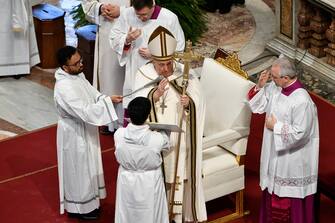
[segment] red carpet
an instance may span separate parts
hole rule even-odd
[[[46,128],[6,140],[0,142],[0,195],[1,199],[0,220],[1,223],[30,223],[79,222],[79,220],[69,218],[65,215],[59,215],[59,206],[56,149],[56,126]],[[235,223],[240,222],[258,222],[258,215],[260,203],[260,197],[261,193],[258,184],[258,177],[260,146],[264,120],[263,116],[254,115],[252,119],[251,134],[249,138],[248,149],[246,160],[246,179],[245,202],[246,209],[250,210],[250,214],[242,219],[234,221]],[[334,176],[335,170],[335,165],[332,165],[335,159],[335,155],[333,151],[333,143],[335,123],[335,107],[330,107],[330,104],[317,97],[312,94],[313,100],[317,103],[319,113],[321,140],[320,149],[320,174],[328,176]],[[101,141],[106,184],[108,193],[107,199],[102,201],[102,215],[98,222],[107,223],[112,223],[114,214],[115,188],[117,169],[117,164],[114,157],[113,150],[113,138],[110,136],[101,136]],[[228,207],[233,207],[229,199],[223,198],[208,202],[207,207],[210,221],[230,211]],[[332,222],[335,217],[335,202],[330,200],[322,195],[320,209],[320,221],[325,223]]]

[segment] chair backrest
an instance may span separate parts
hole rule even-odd
[[[213,59],[206,58],[202,69],[200,81],[206,102],[206,115],[204,132],[204,136],[208,136],[216,133],[230,129],[239,129],[239,127],[249,128],[250,124],[251,112],[247,104],[247,93],[254,84],[250,81],[242,77],[238,74]]]

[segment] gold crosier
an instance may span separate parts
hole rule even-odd
[[[182,91],[182,95],[185,95],[188,84],[189,78],[190,63],[193,61],[198,61],[204,58],[200,55],[196,55],[192,50],[192,43],[189,39],[186,43],[185,52],[181,53],[176,52],[173,57],[175,58],[173,59],[180,59],[183,61],[184,67],[183,72]],[[178,185],[180,185],[180,177],[176,175],[178,171],[179,155],[180,151],[181,137],[182,132],[179,132],[177,140],[177,145],[175,149],[176,153],[176,162],[174,168],[174,180],[171,186],[171,193],[169,205],[169,218],[171,223],[174,217],[173,210],[174,205],[181,205],[179,204],[175,204],[174,200],[175,196],[175,192],[178,188]],[[179,127],[182,128],[183,118],[184,112],[184,108],[182,105],[182,111],[179,120]]]

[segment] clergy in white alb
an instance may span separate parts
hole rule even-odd
[[[131,123],[125,128],[121,128],[116,131],[114,135],[115,145],[115,155],[118,162],[120,164],[118,172],[116,196],[115,215],[115,223],[133,223],[137,222],[154,223],[169,223],[168,208],[163,174],[161,166],[162,162],[161,152],[169,150],[169,136],[164,132],[157,132],[149,129],[149,125],[145,123],[151,109],[150,101],[144,97],[137,97],[130,102],[128,106],[128,110]]]
[[[56,82],[54,92],[54,98],[57,111],[59,117],[57,129],[57,147],[60,201],[60,212],[64,214],[64,208],[68,213],[87,214],[99,208],[99,199],[106,197],[106,192],[102,165],[98,126],[108,124],[117,119],[113,104],[121,101],[121,97],[115,96],[110,97],[100,93],[86,80],[84,74],[81,72],[83,68],[81,56],[74,47],[66,46],[58,51],[57,56],[60,66],[55,74]]]
[[[97,25],[97,31],[95,45],[95,50],[93,74],[93,86],[97,88],[102,93],[108,95],[122,94],[125,72],[125,68],[120,66],[117,55],[110,46],[109,41],[109,34],[116,22],[122,10],[123,10],[130,5],[130,0],[83,0],[81,4],[87,20]],[[121,103],[116,106],[116,111],[119,118],[117,122],[109,126],[110,131],[113,131],[123,124],[123,108]]]
[[[148,46],[152,55],[153,61],[141,67],[136,74],[135,89],[139,89],[155,80],[163,79],[158,83],[152,84],[134,94],[140,96],[148,97],[152,104],[152,111],[149,117],[149,121],[167,124],[174,124],[179,126],[179,120],[182,119],[182,124],[181,128],[185,131],[181,135],[180,150],[178,162],[176,191],[171,189],[175,179],[176,153],[176,148],[178,144],[178,133],[171,133],[170,140],[171,145],[174,149],[164,154],[164,163],[165,179],[169,190],[168,195],[168,200],[172,199],[172,193],[175,193],[174,198],[173,215],[175,222],[191,221],[200,222],[206,221],[207,218],[201,172],[202,168],[202,139],[204,124],[205,108],[205,104],[198,78],[190,73],[186,94],[182,95],[183,66],[173,60],[173,55],[175,51],[176,41],[171,32],[160,26],[150,35]]]
[[[313,195],[317,190],[318,161],[319,153],[319,133],[317,111],[316,107],[309,95],[297,78],[294,65],[287,58],[279,58],[272,65],[271,70],[262,72],[256,86],[249,91],[249,103],[253,112],[261,114],[266,112],[266,120],[263,134],[263,138],[260,167],[260,185],[263,192],[263,201],[260,219],[262,223],[272,221],[275,216],[290,216],[291,222],[312,222],[314,211],[307,207],[313,207]],[[268,83],[267,82],[271,75],[272,81]]]
[[[179,23],[178,18],[174,13],[167,9],[154,4],[154,0],[134,0],[132,3],[132,7],[127,8],[121,12],[120,17],[111,31],[110,36],[110,42],[113,49],[118,55],[120,66],[126,66],[125,76],[125,80],[123,88],[123,94],[126,95],[130,93],[134,90],[135,75],[138,69],[149,61],[150,57],[150,53],[147,47],[149,37],[155,28],[162,26],[170,30],[177,40],[177,51],[184,51],[185,40],[183,31]],[[124,109],[126,108],[128,103],[134,97],[130,96],[125,98],[123,102]]]
[[[0,10],[1,17],[0,26],[0,76],[11,75],[26,74],[30,74],[30,68],[40,62],[33,21],[31,1],[29,0],[0,0],[1,5]]]

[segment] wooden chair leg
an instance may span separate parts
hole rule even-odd
[[[241,190],[235,193],[235,212],[233,213],[211,221],[209,222],[212,223],[222,223],[229,222],[236,219],[240,218],[250,213],[250,211],[244,211],[244,190]]]

